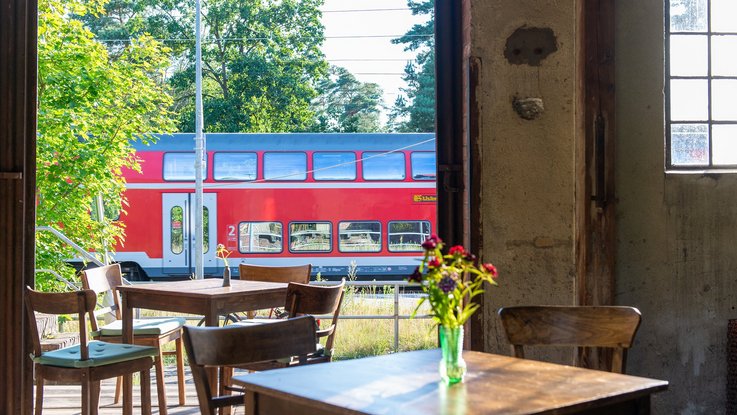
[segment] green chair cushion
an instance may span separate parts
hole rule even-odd
[[[33,357],[33,361],[39,364],[53,366],[75,368],[97,367],[122,362],[133,360],[144,357],[153,357],[158,355],[158,349],[153,347],[141,346],[126,344],[119,344],[96,341],[92,341],[88,343],[89,349],[89,360],[81,360],[80,344],[44,353],[38,357]]]
[[[134,319],[133,323],[134,335],[161,335],[181,328],[186,322],[186,318],[176,317],[169,318],[149,319]],[[117,320],[109,324],[100,327],[98,331],[91,332],[92,337],[105,336],[122,336],[122,320]]]

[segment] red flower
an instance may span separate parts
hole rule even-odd
[[[489,263],[484,263],[483,266],[484,269],[494,277],[498,277],[498,273],[497,269],[493,264]]]
[[[428,266],[432,268],[438,268],[442,265],[441,260],[435,257],[428,262]]]
[[[449,250],[449,254],[455,256],[462,256],[465,254],[465,250],[463,246],[459,245],[458,245],[451,247]]]
[[[422,243],[422,247],[426,250],[432,250],[436,248],[438,244],[442,243],[442,241],[437,235],[433,234]]]

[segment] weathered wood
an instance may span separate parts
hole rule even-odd
[[[240,366],[250,363],[296,356],[304,356],[315,352],[316,338],[314,329],[315,321],[311,315],[273,322],[269,324],[251,325],[232,325],[217,328],[213,327],[199,328],[188,326],[184,328],[184,342],[197,391],[201,411],[203,415],[214,415],[216,409],[244,403],[243,395],[233,396],[215,396],[212,392],[217,381],[206,369],[205,366]]]
[[[591,369],[602,368],[618,373],[623,373],[626,365],[626,354],[633,341],[641,320],[641,315],[637,309],[630,307],[604,306],[579,306],[575,307],[559,306],[518,306],[499,309],[499,314],[508,339],[513,348],[515,357],[524,358],[523,346],[559,346],[604,347],[613,349],[610,361],[595,365]]]
[[[114,304],[113,311],[117,320],[121,319],[119,294],[117,288],[123,285],[122,271],[119,263],[85,270],[81,274],[83,288],[93,290],[97,296],[110,294]],[[135,344],[159,348],[159,355],[155,362],[158,397],[162,415],[166,414],[167,405],[164,390],[163,355],[162,349],[165,344],[173,341],[180,342],[182,330],[178,328],[156,335],[139,335],[135,337]],[[180,392],[178,398],[179,405],[185,405],[184,384],[184,373],[182,351],[182,347],[177,347],[178,379]],[[98,336],[95,339],[119,344],[122,340],[122,336]],[[119,401],[120,393],[117,388],[114,403]],[[96,322],[95,314],[91,311],[90,320]]]
[[[34,256],[35,194],[36,186],[35,163],[37,89],[37,0],[0,0],[0,172],[5,173],[0,180],[0,264],[0,313],[3,317],[0,327],[0,376],[3,380],[3,391],[0,395],[0,412],[8,414],[30,414],[33,403],[32,365],[27,357],[31,349],[23,301],[24,286],[34,286]]]
[[[251,414],[269,413],[262,408],[265,400],[279,401],[280,413],[365,414],[382,414],[425,415],[454,413],[461,414],[555,414],[596,413],[641,414],[642,405],[649,407],[649,395],[667,389],[668,382],[612,373],[464,350],[463,356],[469,369],[464,383],[448,387],[440,382],[437,369],[441,351],[433,349],[316,365],[299,366],[282,371],[265,372],[233,377],[234,383],[245,386],[247,393],[253,393],[255,404],[247,406]]]

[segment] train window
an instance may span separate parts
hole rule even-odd
[[[356,180],[356,157],[354,153],[350,152],[315,152],[313,155],[313,175],[315,180]]]
[[[422,244],[431,234],[430,221],[394,221],[389,223],[389,227],[388,238],[389,238],[388,247],[389,251],[395,252],[422,251]]]
[[[171,252],[174,254],[182,254],[184,246],[183,223],[183,208],[180,206],[173,206],[170,212],[170,236]]]
[[[405,166],[405,159],[403,153],[365,152],[364,152],[362,160],[363,168],[363,178],[366,180],[402,180],[406,177]]]
[[[239,251],[242,253],[280,253],[282,250],[282,245],[283,225],[278,222],[241,222],[239,225]]]
[[[331,223],[325,222],[297,222],[289,224],[290,240],[289,250],[293,252],[327,252],[331,251],[332,241],[332,236]]]
[[[379,252],[381,249],[381,227],[379,222],[347,222],[339,222],[339,242],[338,247],[340,252]]]
[[[209,249],[209,209],[203,206],[203,252],[204,254],[208,253]]]
[[[195,153],[165,153],[163,157],[163,179],[169,181],[195,181],[195,171],[194,167],[195,157]],[[204,164],[203,179],[205,179],[207,170],[206,163]]]
[[[251,181],[257,179],[257,154],[249,152],[219,152],[214,154],[213,165],[213,175],[215,180],[228,181]]]
[[[269,180],[306,180],[307,162],[306,153],[298,152],[269,152],[264,154],[264,179]]]
[[[412,179],[417,180],[436,180],[436,157],[434,152],[413,152],[410,157],[411,159],[411,163]]]

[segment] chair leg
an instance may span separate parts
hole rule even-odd
[[[151,399],[150,376],[150,370],[145,370],[140,372],[141,384],[141,415],[151,415]],[[164,406],[163,413],[161,408],[159,408],[159,414],[166,414],[166,407]]]
[[[154,363],[156,372],[156,381],[157,393],[159,409],[159,414],[164,415],[168,413],[167,409],[166,394],[164,381],[164,377],[163,356],[160,347],[159,348],[158,355],[155,359]]]
[[[35,415],[41,415],[43,407],[43,394],[44,380],[41,374],[42,369],[37,365],[36,372],[36,386],[35,409]]]
[[[176,339],[175,343],[176,347],[176,357],[177,375],[178,391],[179,401],[179,405],[182,406],[186,404],[185,380],[184,367],[183,348],[182,337]]]
[[[90,411],[91,403],[90,394],[91,396],[92,383],[89,379],[89,374],[83,371],[81,382],[81,415],[91,415]]]
[[[123,377],[120,376],[116,378],[116,384],[113,403],[117,405],[120,401],[122,389],[122,383]]]
[[[90,411],[91,415],[97,415],[99,410],[100,386],[100,381],[91,382],[90,397]]]

